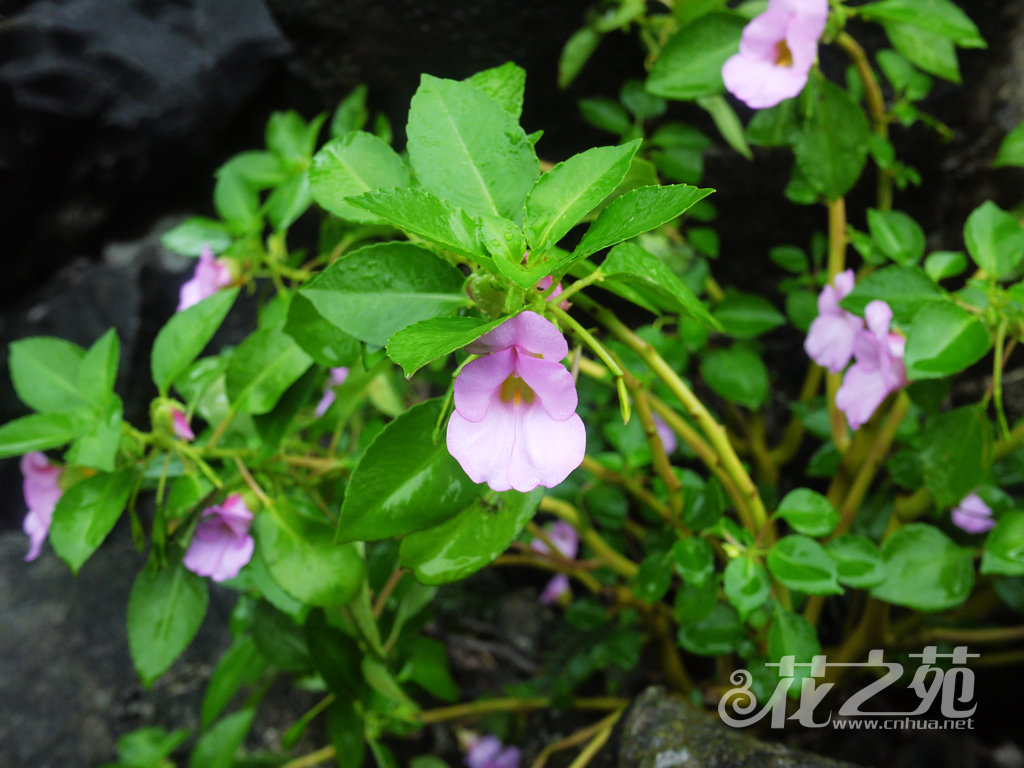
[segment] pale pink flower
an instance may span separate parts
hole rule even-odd
[[[177,408],[172,408],[171,412],[174,435],[180,439],[188,441],[193,441],[195,436],[190,426],[189,420],[183,412]]]
[[[554,278],[551,276],[547,276],[540,279],[535,287],[539,292],[544,293],[551,287]],[[560,281],[555,287],[548,299],[558,296],[564,292]],[[559,303],[560,309],[567,310],[571,307],[570,301],[566,300]]]
[[[657,413],[653,413],[652,415],[656,430],[664,448],[666,454],[670,455],[676,451],[678,444],[675,432],[668,425]]]
[[[560,361],[568,354],[567,342],[555,326],[538,314],[526,310],[480,338],[466,349],[482,356],[465,366],[454,382],[454,410],[447,428],[447,449],[475,483],[485,482],[495,491],[514,489],[525,493],[539,486],[554,487],[582,462],[586,442],[585,427],[576,412],[577,396],[574,379]]]
[[[21,457],[20,467],[23,477],[23,493],[28,512],[23,521],[23,530],[30,538],[30,548],[25,557],[26,562],[34,560],[40,555],[42,545],[48,534],[54,510],[63,493],[58,481],[64,468],[50,463],[42,452],[32,452]]]
[[[903,359],[905,347],[905,338],[889,330],[893,311],[884,301],[874,300],[865,307],[866,330],[862,330],[857,334],[854,345],[855,362],[845,373],[842,384],[836,395],[836,406],[845,413],[851,430],[856,430],[869,420],[871,416],[887,395],[907,384],[906,372]]]
[[[184,559],[184,564],[188,569],[201,576],[207,576],[218,582],[233,578],[251,558],[254,550],[254,541],[249,532],[253,517],[240,494],[231,494],[222,504],[204,509]]]
[[[322,417],[327,411],[333,403],[335,399],[335,393],[334,388],[343,384],[347,377],[349,372],[348,367],[335,367],[328,370],[328,380],[325,384],[323,394],[315,410],[315,414],[317,418]]]
[[[475,740],[470,747],[465,759],[465,763],[468,768],[518,768],[520,761],[520,751],[515,747],[505,747],[495,735],[486,735]]]
[[[992,517],[992,510],[976,493],[971,493],[962,499],[959,505],[952,510],[951,517],[954,524],[966,532],[971,533],[982,533],[991,529],[996,524]]]
[[[199,258],[192,278],[181,286],[177,311],[184,310],[215,294],[218,290],[231,284],[233,280],[232,274],[227,262],[223,260],[215,260],[211,249],[207,246],[203,250]]]
[[[769,0],[768,9],[753,19],[743,30],[738,53],[728,59],[723,66],[722,75],[725,86],[734,95],[750,107],[756,109],[771,107],[800,93],[806,84],[809,72],[817,56],[817,43],[824,30],[828,13],[828,0]]]
[[[569,560],[575,558],[578,551],[579,538],[576,529],[568,523],[563,521],[557,521],[547,528],[547,534],[558,553]],[[548,604],[558,599],[563,594],[570,591],[569,578],[563,573],[558,573],[550,580],[539,598],[539,603]],[[545,554],[552,552],[544,540],[538,537],[531,541],[531,549]]]
[[[855,315],[840,308],[839,302],[854,289],[854,274],[852,270],[847,270],[836,275],[832,284],[826,285],[818,296],[818,315],[810,326],[804,347],[809,357],[819,365],[833,372],[840,372],[849,362],[854,350],[854,343],[858,334],[863,328],[863,321]]]

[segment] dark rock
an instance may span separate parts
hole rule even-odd
[[[712,716],[667,693],[662,689],[654,687],[648,689],[635,700],[622,726],[619,768],[768,768],[857,768],[849,763],[843,763],[807,753],[789,749],[783,745],[762,742],[740,731],[731,729]]]

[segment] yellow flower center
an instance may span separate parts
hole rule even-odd
[[[785,40],[783,39],[778,42],[776,46],[776,59],[775,64],[780,66],[791,67],[793,66],[793,55]]]
[[[502,384],[500,390],[500,396],[503,401],[510,402],[517,406],[524,401],[529,404],[533,402],[535,398],[535,393],[524,380],[514,375],[510,375]]]

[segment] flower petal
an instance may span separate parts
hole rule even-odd
[[[578,415],[574,413],[566,420],[555,420],[541,407],[523,405],[515,409],[516,421],[516,438],[507,472],[508,484],[517,491],[526,492],[540,486],[551,488],[556,486],[582,463],[586,446],[586,437],[584,425]]]
[[[542,604],[549,604],[557,600],[563,594],[570,591],[570,586],[568,578],[565,574],[558,574],[549,581],[538,600]]]
[[[886,340],[888,335],[893,315],[892,311],[888,304],[881,300],[872,300],[865,308],[865,318],[867,326],[874,335],[880,340]]]
[[[843,411],[852,430],[856,430],[869,420],[875,411],[892,389],[887,384],[884,378],[875,370],[863,366],[858,358],[858,362],[849,368],[844,376],[842,384],[836,395],[836,406]]]
[[[449,452],[459,463],[468,476],[476,483],[486,482],[491,489],[498,491],[511,490],[508,470],[516,440],[514,407],[496,398],[493,405],[479,421],[470,421],[457,410],[451,415],[446,432],[446,442]]]
[[[478,354],[502,350],[512,346],[518,346],[521,350],[551,360],[562,360],[568,353],[568,345],[560,331],[549,321],[533,311],[524,311],[478,339],[466,347],[469,351]]]
[[[566,419],[575,412],[578,402],[578,397],[574,381],[570,372],[562,363],[521,354],[517,354],[515,364],[516,372],[530,387],[545,410],[553,419],[562,420]]]
[[[516,349],[511,347],[484,356],[467,364],[455,379],[454,388],[454,402],[456,411],[463,417],[471,421],[481,421],[493,403],[500,402],[500,387],[507,378],[515,373]]]
[[[810,358],[823,367],[833,372],[839,372],[846,366],[853,354],[856,339],[861,330],[861,320],[852,314],[844,313],[839,315],[821,314],[811,323],[804,346],[805,350]]]

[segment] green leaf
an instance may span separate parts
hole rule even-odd
[[[662,261],[634,243],[621,243],[611,250],[600,268],[610,284],[622,284],[639,290],[642,296],[650,305],[672,313],[688,315],[713,328],[721,327],[702,303],[679,277]]]
[[[429,693],[446,702],[454,702],[459,698],[460,690],[450,674],[448,653],[444,644],[432,638],[420,636],[413,641],[410,653],[398,675],[400,682],[413,682]]]
[[[167,393],[171,384],[188,368],[205,347],[221,324],[233,304],[239,289],[233,288],[220,291],[195,305],[173,315],[158,333],[153,346],[151,361],[153,380],[161,394]]]
[[[418,321],[454,313],[468,301],[461,291],[463,280],[461,272],[425,249],[407,243],[383,243],[365,247],[339,258],[300,291],[327,321],[360,340],[382,347],[399,330]]]
[[[575,79],[597,48],[603,36],[590,26],[585,26],[572,34],[564,45],[560,55],[558,69],[558,87],[564,91]]]
[[[726,597],[738,612],[741,618],[745,620],[750,613],[763,605],[770,594],[770,580],[764,566],[746,557],[739,557],[730,561],[725,569],[723,586]]]
[[[433,399],[415,406],[385,426],[370,445],[353,471],[341,510],[337,536],[341,541],[376,540],[402,535],[438,524],[465,508],[481,491],[481,487],[474,484],[448,452],[443,435],[434,444],[433,435],[442,410],[441,399]]]
[[[662,599],[672,584],[673,571],[670,565],[670,553],[656,551],[646,556],[640,563],[631,586],[631,590],[637,599],[649,604],[657,603]]]
[[[999,279],[1006,277],[1016,269],[1024,258],[1024,230],[1016,217],[1003,210],[991,201],[986,201],[968,216],[964,229],[964,238],[968,251],[976,264],[994,278]]]
[[[294,110],[272,112],[265,129],[265,142],[268,149],[286,163],[301,164],[312,155],[319,129],[326,117],[325,115],[320,115],[308,123]]]
[[[66,444],[82,433],[83,426],[64,414],[32,414],[11,421],[0,427],[0,458],[19,456],[29,452],[45,450]]]
[[[874,241],[883,253],[898,264],[915,265],[924,254],[926,245],[924,232],[918,224],[906,214],[899,211],[880,211],[870,208],[867,214],[869,230]]]
[[[958,546],[934,526],[921,523],[910,523],[897,531],[883,543],[881,552],[884,564],[885,578],[871,590],[873,598],[921,611],[940,611],[960,605],[969,596],[974,580],[973,558],[970,550]]]
[[[105,539],[116,523],[124,509],[133,486],[134,470],[125,469],[113,474],[98,474],[77,482],[65,491],[56,505],[50,530],[50,540],[56,552],[68,565],[75,574]]]
[[[313,199],[326,210],[346,220],[364,223],[380,223],[382,219],[345,202],[345,198],[384,188],[407,187],[410,182],[410,174],[404,162],[390,146],[372,134],[354,131],[328,142],[314,155],[309,171],[309,184]]]
[[[778,147],[789,146],[799,129],[797,118],[797,99],[786,99],[774,107],[757,110],[747,127],[747,137],[750,143],[762,147]]]
[[[345,755],[350,762],[352,766],[363,766],[363,760],[366,747],[367,739],[364,733],[364,725],[363,716],[356,710],[353,702],[342,699],[336,699],[327,709],[325,715],[325,728],[331,743],[334,747],[337,755]]]
[[[254,641],[250,635],[241,635],[220,658],[208,682],[201,707],[201,727],[206,731],[233,699],[243,684],[255,684],[267,667],[267,663],[257,648]]]
[[[579,99],[578,106],[581,114],[587,122],[604,131],[619,135],[628,134],[634,126],[627,111],[617,102],[609,98]]]
[[[117,374],[120,350],[119,340],[115,329],[111,328],[96,341],[83,357],[78,372],[78,389],[84,399],[95,405],[107,404],[113,393]]]
[[[267,198],[265,205],[268,219],[276,232],[281,232],[288,229],[298,218],[308,210],[313,201],[308,173],[302,172],[292,176],[273,190]]]
[[[105,768],[162,768],[169,763],[166,759],[182,744],[190,739],[191,735],[188,729],[181,729],[168,733],[161,727],[155,726],[137,729],[118,738],[117,743],[118,754],[121,764],[105,764]]]
[[[639,120],[646,120],[659,117],[667,111],[667,104],[665,100],[645,90],[643,83],[636,79],[629,79],[620,88],[619,97],[622,104]]]
[[[527,199],[525,213],[525,230],[529,247],[542,254],[550,245],[554,245],[589,212],[617,188],[625,176],[642,140],[637,139],[621,146],[594,148],[573,156],[544,173],[536,182]]]
[[[846,534],[826,544],[826,550],[836,563],[839,581],[845,585],[857,588],[865,588],[874,586],[880,583],[885,575],[882,558],[877,546],[870,538],[857,534]]]
[[[213,202],[217,214],[226,222],[228,231],[234,234],[248,233],[260,226],[260,203],[257,188],[236,171],[232,170],[229,163],[217,170]]]
[[[257,602],[252,612],[251,629],[255,643],[265,659],[273,665],[281,669],[292,672],[309,672],[313,668],[304,631],[298,623],[304,611],[289,615],[277,609],[269,602],[270,596],[265,589],[260,589],[266,599]],[[262,561],[257,544],[257,554],[251,562]],[[269,582],[276,587],[277,583],[272,580]]]
[[[892,21],[882,22],[886,32],[894,48],[907,59],[924,71],[955,83],[960,83],[960,76],[954,44],[950,39],[920,26]]]
[[[1024,576],[1024,511],[1011,511],[1001,515],[995,526],[986,538],[980,569],[981,574],[994,574],[1010,576]]]
[[[804,91],[809,117],[795,139],[793,146],[797,164],[807,181],[827,199],[834,200],[846,194],[856,182],[865,164],[870,133],[868,122],[861,108],[843,89],[821,77],[813,77]]]
[[[708,656],[720,656],[734,651],[744,636],[743,625],[737,613],[731,606],[720,603],[716,603],[708,614],[701,618],[682,622],[678,631],[678,641],[683,648],[692,653]],[[715,598],[712,592],[711,599]]]
[[[510,61],[504,64],[475,73],[464,81],[476,87],[490,97],[514,118],[518,120],[522,111],[526,77],[526,71]]]
[[[99,470],[103,472],[114,471],[116,455],[120,446],[122,433],[123,408],[121,399],[115,395],[110,395],[105,408],[97,413],[96,417],[89,426],[81,428],[80,435],[74,443],[66,457],[67,463]]]
[[[793,656],[795,664],[808,664],[812,658],[821,654],[821,648],[815,628],[800,614],[785,610],[780,605],[776,604],[771,625],[768,632],[768,656],[777,663],[784,657]],[[794,668],[792,673],[786,672],[785,674],[799,680],[810,676],[810,668],[800,666]],[[782,669],[776,669],[780,677],[784,674]]]
[[[755,338],[786,323],[786,318],[770,301],[756,294],[730,292],[715,308],[714,317],[719,322],[725,333],[736,338],[745,339]]]
[[[233,352],[228,362],[226,373],[226,389],[229,400],[238,411],[245,413],[262,414],[271,411],[281,396],[312,365],[312,360],[295,342],[292,337],[280,330],[264,329],[256,331],[246,338]]]
[[[767,369],[759,356],[745,346],[734,346],[729,348],[713,350],[703,357],[700,364],[700,372],[705,381],[714,392],[729,401],[754,410],[758,409],[765,401],[769,392],[770,383]]]
[[[28,406],[41,413],[55,413],[75,411],[93,405],[79,389],[79,370],[85,354],[80,347],[62,339],[47,337],[33,337],[10,343],[9,365],[11,378],[18,397]]]
[[[909,101],[918,101],[927,96],[932,87],[932,78],[917,69],[904,57],[892,50],[885,49],[878,52],[876,56],[879,65],[895,91],[904,93]]]
[[[423,75],[418,89],[411,102],[407,131],[410,161],[424,189],[474,214],[489,213],[515,220],[519,219],[526,196],[539,174],[539,164],[529,141],[516,119],[497,102],[473,85]]]
[[[1008,133],[1002,141],[996,158],[993,162],[993,167],[1001,167],[1024,166],[1024,121]]]
[[[292,297],[288,310],[288,315],[283,329],[317,364],[326,367],[353,366],[362,358],[363,345],[356,339],[327,322],[317,311],[312,303],[303,295],[296,293]]]
[[[275,455],[283,438],[293,426],[294,420],[302,408],[307,405],[314,390],[321,378],[321,372],[312,366],[284,392],[270,412],[253,416],[253,424],[262,441],[259,453],[260,460]]]
[[[722,95],[699,97],[696,103],[709,114],[719,132],[729,145],[742,156],[749,160],[753,160],[753,154],[748,145],[743,127],[735,111],[729,103]]]
[[[822,537],[831,533],[839,521],[839,515],[824,495],[806,488],[798,488],[788,493],[779,504],[776,514],[783,519],[797,532],[814,537]]]
[[[967,269],[968,263],[964,253],[957,251],[937,251],[928,255],[924,263],[924,269],[929,278],[936,282],[962,274]]]
[[[492,320],[470,317],[435,318],[418,322],[404,328],[389,339],[387,349],[389,357],[402,368],[408,378],[424,365],[464,347],[508,320],[507,316]]]
[[[332,138],[339,138],[353,131],[359,131],[364,127],[370,115],[366,105],[368,89],[365,84],[360,84],[347,94],[338,105],[332,117],[330,125],[330,133]]]
[[[893,311],[895,322],[903,324],[910,323],[915,314],[926,304],[936,301],[945,301],[945,295],[920,268],[900,265],[892,265],[873,272],[865,278],[858,281],[853,291],[840,302],[841,306],[851,312],[862,315],[867,304],[874,300],[884,300]]]
[[[986,48],[986,43],[979,33],[977,28],[967,15],[950,0],[883,0],[879,2],[870,3],[857,9],[857,13],[865,19],[881,22],[891,21],[904,23],[927,30],[950,40],[960,47],[969,48]]]
[[[646,83],[647,90],[656,95],[679,100],[691,100],[704,96],[720,94],[725,90],[720,71],[726,60],[738,51],[741,34],[747,22],[736,14],[715,12],[705,15],[681,28],[668,42],[655,62]]]
[[[229,247],[232,242],[232,237],[223,224],[216,220],[203,217],[191,217],[162,235],[161,242],[165,247],[174,252],[188,256],[199,256],[205,248],[209,247],[214,253],[220,253]]]
[[[929,418],[925,426],[922,443],[921,456],[926,486],[934,498],[938,509],[953,507],[983,480],[989,461],[989,428],[984,413],[976,407],[969,406],[938,414]]]
[[[167,670],[193,639],[205,615],[208,602],[208,590],[206,581],[185,568],[181,562],[158,569],[152,560],[140,573],[134,582],[129,600],[127,618],[129,644],[133,663],[144,684],[148,687]]]
[[[254,706],[230,714],[222,719],[200,737],[189,759],[189,768],[231,768],[235,765],[234,757],[241,746],[252,725],[256,712]]]
[[[279,498],[256,517],[255,526],[257,545],[275,582],[289,595],[307,604],[326,607],[347,603],[357,594],[365,574],[365,565],[354,545],[348,544],[339,545],[334,542],[334,531],[326,521],[303,514],[286,498]]]
[[[811,594],[840,594],[844,591],[837,581],[837,568],[835,563],[823,547],[814,540],[801,535],[792,535],[781,538],[769,551],[767,557],[767,565],[773,576],[779,581],[792,589]]]
[[[708,584],[714,572],[714,553],[710,544],[705,538],[691,537],[675,542],[672,550],[673,562],[675,569],[686,582],[698,588]]]
[[[714,190],[687,185],[641,186],[616,198],[601,211],[597,218],[590,226],[579,244],[573,252],[573,259],[579,259],[660,226],[678,217],[693,205],[711,194]]]
[[[950,302],[934,302],[924,305],[915,316],[908,332],[905,355],[907,378],[913,380],[939,378],[951,375],[964,370],[985,356],[992,344],[989,332],[979,319],[961,307]]]
[[[328,624],[322,611],[317,610],[310,613],[305,624],[306,640],[314,665],[332,692],[342,699],[357,700],[360,696],[362,685],[359,669],[362,652],[353,638]]]
[[[452,252],[467,256],[474,260],[479,261],[487,256],[487,251],[480,239],[477,220],[464,211],[429,193],[419,189],[396,188],[367,193],[356,197],[350,197],[347,202],[354,207],[362,209],[404,231],[426,239]]]

